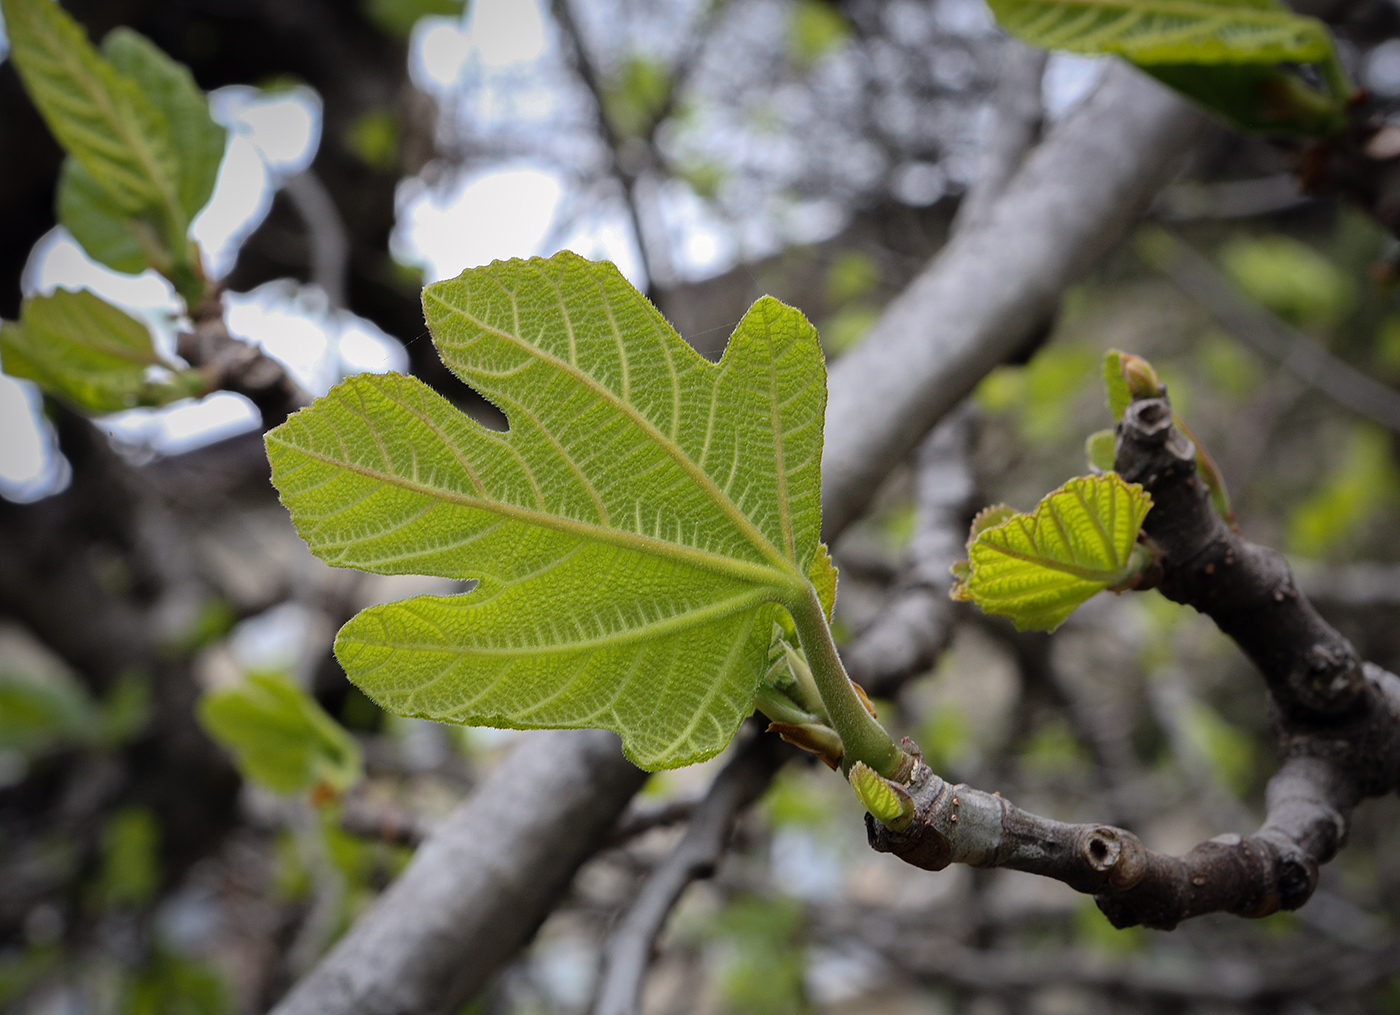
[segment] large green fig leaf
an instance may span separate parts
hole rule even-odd
[[[1045,497],[1032,514],[998,514],[998,524],[975,526],[967,560],[955,566],[956,583],[953,598],[974,601],[984,612],[1010,617],[1019,629],[1053,630],[1081,603],[1099,591],[1129,583],[1150,561],[1150,555],[1136,546],[1140,526],[1153,502],[1139,484],[1129,484],[1112,472],[1101,476],[1077,477]]]
[[[511,429],[503,434],[481,427],[416,379],[389,374],[353,377],[267,435],[273,479],[303,539],[326,562],[384,573],[430,574],[479,582],[468,595],[421,597],[366,609],[340,630],[335,652],[352,680],[392,712],[462,723],[518,728],[601,727],[618,731],[630,759],[649,769],[682,765],[718,754],[752,707],[781,605],[819,589],[828,611],[836,583],[819,538],[819,498],[825,371],[815,331],[800,313],[768,297],[758,301],[738,325],[718,365],[698,356],[609,263],[592,263],[566,252],[546,260],[497,262],[424,289],[425,317],[444,363],[506,413]]]
[[[993,13],[1006,31],[1036,46],[1085,53],[1116,53],[1139,65],[1310,62],[1328,59],[1333,47],[1324,25],[1315,19],[1294,14],[1273,0],[988,0]]]

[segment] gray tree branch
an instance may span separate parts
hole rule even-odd
[[[885,476],[914,449],[921,437],[993,367],[1013,354],[1052,313],[1062,292],[1106,249],[1120,238],[1161,187],[1171,180],[1207,124],[1205,115],[1126,65],[1111,66],[1100,88],[1077,112],[1057,126],[1031,155],[980,225],[961,231],[888,308],[861,344],[834,364],[830,375],[823,474],[824,532],[829,540],[860,514]]]
[[[963,785],[950,786],[921,763],[910,787],[917,810],[914,825],[898,834],[867,818],[872,845],[930,870],[955,862],[1020,870],[1054,878],[1092,895],[1115,926],[1145,925],[1169,930],[1188,917],[1222,911],[1253,918],[1301,906],[1316,889],[1319,867],[1331,860],[1345,840],[1351,812],[1361,799],[1394,791],[1400,777],[1400,678],[1360,659],[1353,646],[1321,618],[1297,588],[1286,565],[1277,553],[1245,541],[1213,510],[1207,489],[1196,474],[1195,447],[1174,425],[1166,398],[1145,398],[1131,403],[1118,426],[1116,469],[1128,481],[1141,483],[1154,499],[1143,530],[1160,559],[1162,594],[1210,616],[1259,668],[1265,680],[1284,763],[1267,786],[1267,819],[1252,836],[1220,835],[1179,858],[1151,851],[1131,832],[1105,825],[1070,825],[1025,812],[998,795]]]
[[[855,353],[841,360],[830,376],[824,487],[828,539],[852,522],[879,482],[978,379],[1015,349],[1053,306],[1063,288],[1134,221],[1195,139],[1205,118],[1129,69],[1108,73],[1096,96],[1057,128],[1024,167],[985,225],[962,234],[891,309]],[[609,735],[566,731],[522,747],[425,845],[398,881],[275,1011],[335,1015],[448,1011],[475,993],[555,906],[569,879],[601,838],[585,840],[580,831],[611,827],[642,779],[623,759]],[[536,773],[529,781],[513,773]]]

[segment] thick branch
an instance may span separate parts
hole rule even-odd
[[[1099,906],[1117,927],[1139,924],[1168,929],[1186,918],[1220,910],[1254,918],[1303,905],[1316,887],[1319,866],[1329,861],[1345,841],[1350,812],[1362,798],[1391,792],[1400,781],[1400,678],[1360,659],[1351,644],[1324,621],[1296,588],[1286,565],[1275,552],[1243,541],[1214,510],[1195,468],[1195,447],[1172,424],[1171,408],[1165,397],[1134,400],[1119,423],[1116,468],[1126,479],[1141,483],[1155,500],[1143,530],[1160,555],[1162,593],[1210,616],[1260,668],[1269,691],[1285,764],[1269,782],[1265,824],[1252,836],[1220,835],[1179,858],[1148,850],[1133,833],[1105,825],[1069,825],[1024,812],[996,794],[946,783],[921,764],[911,788],[918,815],[908,830],[896,834],[868,818],[872,846],[933,870],[954,862],[1022,870],[1051,877],[1097,897]]]
[[[793,753],[776,737],[757,735],[749,740],[719,774],[693,815],[682,838],[668,857],[654,870],[604,948],[601,981],[593,1008],[594,1015],[633,1015],[640,1010],[641,990],[654,946],[673,907],[691,881],[711,875],[721,859],[738,815],[766,789],[774,773]]]
[[[1011,356],[1052,313],[1063,290],[1127,229],[1163,184],[1168,183],[1204,128],[1205,115],[1127,66],[1113,66],[1099,90],[1036,149],[982,223],[959,233],[884,313],[863,342],[834,365],[830,376],[823,475],[824,532],[829,540],[860,514],[885,476],[990,369]]]
[[[601,846],[646,775],[622,758],[615,735],[601,731],[559,732],[532,734],[496,768],[481,787],[420,848],[407,868],[321,964],[273,1010],[279,1015],[351,1013],[377,1015],[451,1010],[482,987],[488,977],[526,942],[557,901],[579,866]]]

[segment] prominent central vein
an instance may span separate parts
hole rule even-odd
[[[588,539],[614,544],[659,558],[687,563],[700,568],[764,585],[786,593],[794,587],[794,575],[791,568],[777,568],[749,562],[652,537],[598,525],[515,505],[485,497],[474,496],[433,486],[303,447],[287,444],[297,452],[316,461],[348,470],[368,478],[464,507],[473,508]]]
[[[664,434],[631,404],[578,368],[504,330],[485,323],[461,308],[449,303],[430,289],[425,291],[425,298],[431,298],[481,331],[498,337],[549,363],[559,370],[568,374],[613,405],[630,419],[656,444],[696,483],[760,553],[772,560],[787,578],[800,577],[794,561],[785,556],[720,489],[709,475],[702,469],[673,441]],[[454,343],[439,339],[440,346],[451,347]]]

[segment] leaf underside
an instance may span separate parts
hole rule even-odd
[[[1205,64],[1309,62],[1324,60],[1331,54],[1331,41],[1321,22],[1291,13],[1272,0],[988,0],[997,19],[1008,32],[1035,46],[1085,53],[1115,53],[1139,64]]]
[[[1082,602],[1099,591],[1130,579],[1137,567],[1133,551],[1141,524],[1151,506],[1151,497],[1137,484],[1128,484],[1113,472],[1102,476],[1076,477],[1043,499],[1032,514],[1018,514],[979,533],[969,547],[967,568],[954,590],[955,597],[976,602],[984,612],[1010,617],[1019,629],[1053,630]]]
[[[336,654],[352,679],[390,712],[461,723],[517,728],[600,727],[618,731],[630,759],[645,768],[675,767],[711,756],[724,748],[748,711],[765,670],[777,603],[813,583],[829,609],[835,574],[819,542],[819,473],[826,374],[814,330],[798,312],[768,297],[757,302],[740,323],[718,365],[698,356],[613,267],[565,252],[547,260],[497,262],[426,287],[424,313],[443,362],[507,414],[510,431],[495,433],[473,422],[418,380],[391,374],[353,377],[267,435],[274,482],[311,550],[331,564],[385,573],[431,574],[479,582],[468,595],[420,597],[363,610],[336,637]]]

